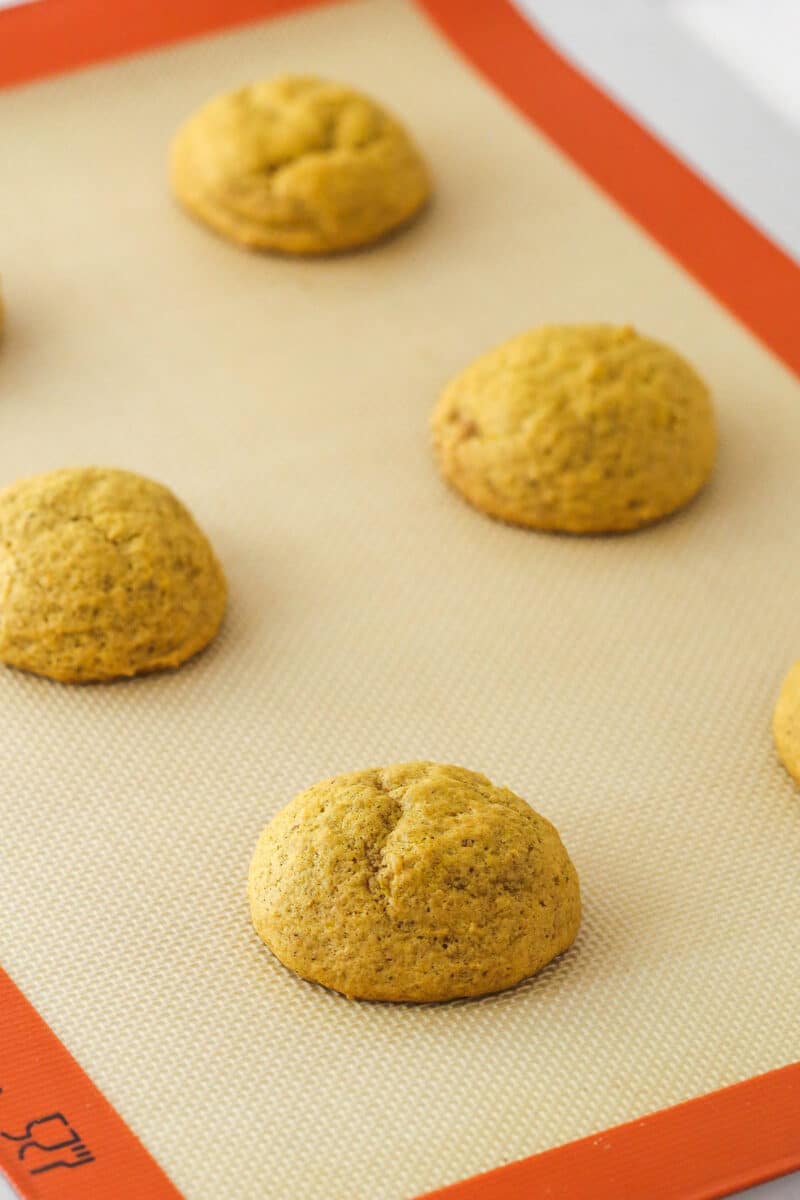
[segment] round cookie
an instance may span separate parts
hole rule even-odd
[[[800,784],[800,662],[796,662],[788,673],[782,685],[773,715],[773,734],[776,747],[782,763],[794,780]]]
[[[287,76],[253,84],[210,100],[178,130],[171,149],[171,181],[177,197],[188,210],[219,233],[245,246],[297,254],[324,254],[372,243],[411,218],[424,203],[431,191],[427,169],[413,142],[400,124],[372,100],[346,87],[308,76]]]
[[[219,629],[226,603],[226,582],[213,550],[189,512],[164,486],[120,469],[67,468],[20,481],[0,492],[0,660],[11,666],[65,682],[100,681],[177,666],[207,645]]]
[[[626,327],[591,325],[543,326],[512,339],[477,360],[447,386],[431,416],[434,447],[443,476],[474,506],[493,517],[540,529],[582,534],[631,530],[659,520],[687,503],[705,484],[713,468],[716,445],[715,419],[707,388],[691,366],[669,348]]]
[[[438,1001],[504,990],[536,972],[571,945],[578,931],[581,907],[577,874],[555,828],[510,790],[493,786],[484,776],[459,767],[417,762],[338,775],[299,794],[273,818],[259,839],[249,871],[248,894],[254,929],[281,962],[298,974],[354,998],[391,1001]]]

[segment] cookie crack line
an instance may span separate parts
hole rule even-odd
[[[392,874],[386,856],[386,847],[401,821],[405,812],[403,801],[406,789],[403,789],[403,796],[398,797],[393,794],[393,790],[387,787],[382,771],[378,770],[371,781],[372,789],[387,798],[394,806],[392,816],[381,837],[365,847],[365,856],[369,873],[367,885],[371,893],[381,904],[387,917],[391,919],[389,908],[391,899],[390,888],[381,887],[381,879],[391,880]]]
[[[375,774],[374,780],[372,785],[375,790],[382,794],[394,799],[393,790],[387,787],[385,781],[382,771],[378,770]]]
[[[88,514],[71,515],[67,519],[67,523],[72,524],[80,523],[87,524],[109,545],[118,550],[123,546],[133,541],[142,536],[142,530],[137,530],[128,536],[115,538],[105,530]]]
[[[314,161],[319,158],[323,159],[333,155],[341,155],[358,159],[367,151],[383,142],[389,141],[384,134],[380,133],[363,142],[354,145],[350,145],[332,140],[326,144],[306,149],[297,154],[276,163],[266,163],[258,172],[264,174],[272,183],[290,169],[300,164]]]

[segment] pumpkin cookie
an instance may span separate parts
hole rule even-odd
[[[275,816],[260,837],[250,868],[248,890],[251,915],[256,932],[282,963],[300,975],[355,998],[392,1001],[437,1001],[506,989],[533,974],[573,944],[581,917],[577,874],[555,828],[510,790],[493,786],[484,776],[456,766],[417,762],[355,772],[328,779],[299,794]]]
[[[775,744],[784,767],[795,780],[800,784],[800,662],[796,662],[784,680],[775,708],[773,719],[773,732]]]
[[[544,326],[514,338],[474,362],[446,388],[431,417],[435,451],[444,478],[480,511],[510,522],[541,529],[580,533],[628,531],[661,519],[687,503],[704,486],[714,465],[716,438],[714,415],[706,386],[690,365],[668,347],[636,333],[632,328],[603,325]]]
[[[183,125],[174,139],[171,155],[171,176],[174,192],[187,209],[219,233],[245,246],[299,254],[317,254],[339,251],[373,242],[408,220],[424,203],[430,192],[428,173],[420,154],[401,125],[373,101],[351,89],[308,76],[285,76],[247,86],[212,99]]]
[[[0,662],[65,682],[99,681],[177,666],[208,644],[219,629],[226,602],[226,582],[213,550],[187,510],[166,488],[143,477],[120,470],[93,468],[67,468],[20,481],[0,493]]]

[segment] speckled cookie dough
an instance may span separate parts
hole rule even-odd
[[[214,552],[189,512],[164,486],[127,471],[96,468],[68,468],[22,480],[0,492],[0,660],[11,666],[65,682],[101,681],[177,666],[211,642],[221,624],[226,602],[226,582]]]
[[[783,682],[775,708],[773,719],[773,732],[775,744],[783,765],[796,782],[800,785],[800,660],[790,670]]]
[[[714,464],[716,445],[715,419],[707,387],[691,366],[667,346],[638,334],[633,328],[598,325],[542,326],[509,341],[475,361],[445,389],[431,417],[434,447],[443,477],[480,511],[507,521],[544,530],[585,533],[626,531],[655,522],[685,505],[706,484]]]
[[[308,76],[287,76],[252,84],[212,99],[183,125],[174,139],[171,154],[171,186],[186,209],[219,233],[244,246],[296,254],[330,253],[371,243],[409,220],[422,207],[430,192],[429,174],[420,154],[401,124],[373,101],[347,87]]]
[[[555,828],[509,789],[493,786],[484,776],[456,766],[417,762],[355,772],[327,779],[299,794],[273,818],[259,839],[250,868],[248,890],[254,930],[281,962],[301,976],[354,998],[393,1001],[438,1001],[507,989],[539,970],[571,945],[578,931],[581,908],[577,874]]]

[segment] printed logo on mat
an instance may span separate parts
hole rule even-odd
[[[17,1157],[26,1167],[29,1174],[33,1176],[61,1168],[72,1169],[95,1162],[94,1156],[77,1130],[72,1127],[62,1112],[55,1112],[31,1119],[20,1133],[0,1128],[0,1137],[15,1144]]]

